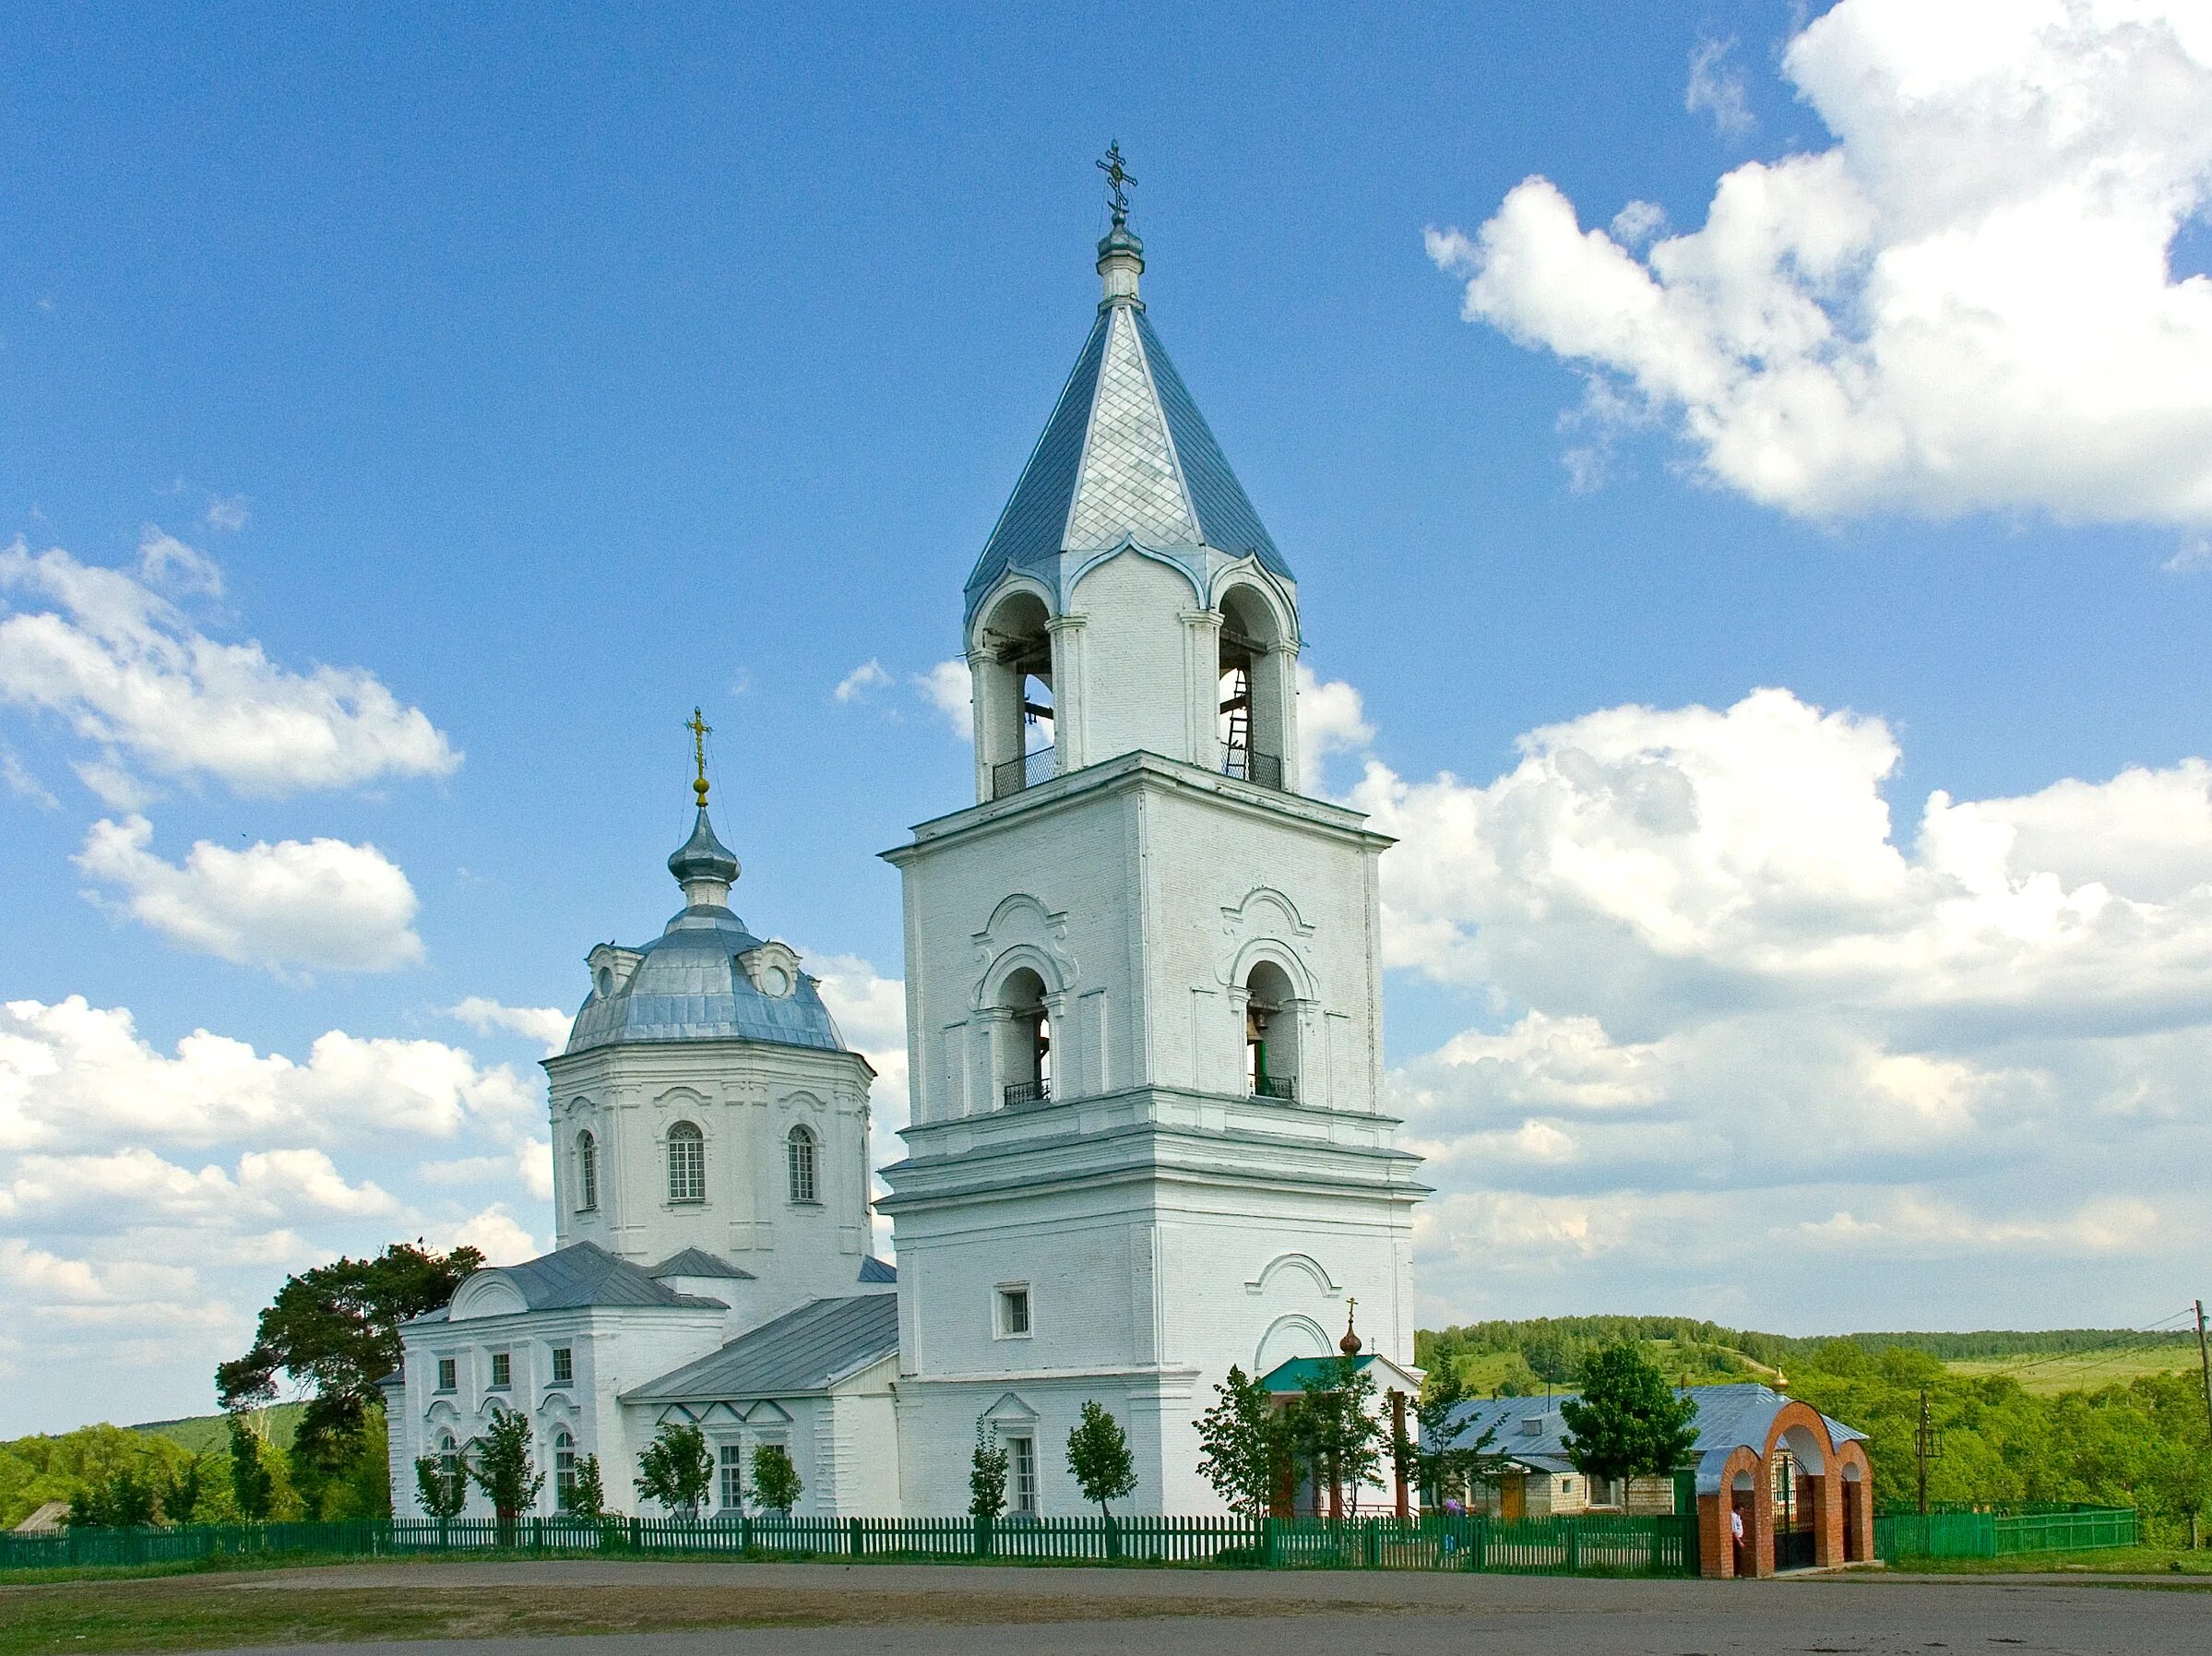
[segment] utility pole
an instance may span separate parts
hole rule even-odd
[[[2200,1350],[2200,1364],[2203,1373],[2208,1431],[2212,1431],[2212,1347],[2207,1346],[2206,1316],[2204,1301],[2200,1298],[2194,1302],[2197,1335]]]
[[[2212,1346],[2207,1345],[2206,1316],[2204,1301],[2200,1298],[2194,1301],[2197,1336],[2200,1349],[2200,1361],[2206,1408],[2208,1437],[2208,1453],[2212,1453]],[[2193,1513],[2191,1519],[2191,1550],[2194,1551],[2198,1541],[2196,1515]]]
[[[1918,1475],[1918,1512],[1924,1517],[1928,1511],[1928,1471],[1931,1461],[1939,1458],[1936,1436],[1932,1426],[1928,1390],[1924,1387],[1920,1393],[1919,1414],[1915,1443]]]

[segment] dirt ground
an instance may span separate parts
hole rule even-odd
[[[1936,1650],[2103,1656],[2202,1656],[2212,1650],[2212,1590],[2166,1583],[1976,1578],[1916,1579],[1859,1576],[1732,1583],[1350,1572],[1244,1572],[664,1562],[549,1562],[380,1565],[0,1589],[0,1656],[66,1651],[300,1650],[398,1656],[808,1656],[894,1650],[908,1656],[1340,1656],[1412,1650],[1503,1656],[1732,1656],[1739,1652],[1891,1656]]]

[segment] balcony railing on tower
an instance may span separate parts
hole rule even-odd
[[[1004,1103],[1007,1108],[1042,1103],[1051,1102],[1051,1085],[1049,1080],[1034,1080],[1006,1085],[1004,1090]]]
[[[1055,772],[1055,751],[1052,745],[1047,745],[1030,751],[1018,757],[998,763],[992,769],[992,799],[1004,798],[1050,779]]]
[[[1297,1097],[1296,1078],[1261,1075],[1253,1079],[1252,1094],[1255,1098],[1295,1102]]]
[[[1222,744],[1220,768],[1223,774],[1278,791],[1284,789],[1283,763],[1280,757],[1236,744]]]

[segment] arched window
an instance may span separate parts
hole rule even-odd
[[[598,1209],[598,1174],[596,1140],[592,1132],[586,1130],[578,1133],[576,1142],[577,1197],[576,1207],[578,1211],[592,1211]]]
[[[1220,603],[1219,660],[1219,731],[1223,772],[1275,790],[1285,787],[1284,757],[1290,743],[1289,699],[1295,690],[1290,679],[1291,657],[1285,649],[1274,611],[1257,592],[1244,586],[1226,592]]]
[[[669,1200],[672,1203],[701,1203],[705,1201],[704,1141],[702,1130],[694,1123],[680,1120],[670,1128],[667,1137]]]
[[[817,1192],[817,1144],[813,1131],[803,1124],[793,1126],[787,1138],[787,1151],[789,1198],[793,1204],[816,1204],[819,1199]]]
[[[556,1510],[565,1512],[573,1509],[577,1485],[577,1460],[574,1437],[564,1426],[555,1430],[553,1436]]]
[[[449,1502],[458,1499],[464,1488],[465,1481],[461,1457],[457,1441],[451,1432],[442,1432],[438,1439],[436,1451],[441,1475],[446,1484]]]
[[[992,612],[978,632],[982,657],[976,736],[985,768],[985,800],[999,798],[1049,779],[1055,771],[1052,648],[1045,605],[1033,592],[1010,593]]]
[[[1290,1101],[1297,1098],[1298,1058],[1297,1024],[1291,983],[1282,968],[1271,961],[1261,961],[1248,973],[1245,1038],[1247,1088],[1252,1097]]]
[[[1052,1095],[1052,1031],[1043,982],[1036,971],[1026,967],[1010,973],[1002,990],[1002,1003],[1010,1012],[1005,1035],[1003,1102],[1008,1106],[1049,1102]]]

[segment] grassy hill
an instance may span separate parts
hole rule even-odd
[[[1840,1339],[1873,1357],[1898,1350],[1933,1359],[1959,1376],[2008,1376],[2035,1396],[2089,1389],[2142,1376],[2194,1370],[2199,1359],[2193,1331],[2147,1334],[2133,1330],[2094,1329],[1861,1332],[1840,1336],[1799,1337],[1729,1328],[1704,1320],[1666,1316],[1592,1316],[1481,1322],[1416,1333],[1416,1361],[1423,1368],[1452,1362],[1469,1386],[1481,1392],[1519,1396],[1570,1387],[1584,1352],[1622,1338],[1637,1341],[1659,1369],[1677,1384],[1696,1385],[1751,1379],[1784,1386],[1793,1366],[1802,1367]]]
[[[220,1413],[137,1424],[125,1429],[140,1434],[166,1438],[178,1444],[193,1454],[228,1453],[229,1442],[226,1417]],[[275,1405],[259,1412],[266,1440],[281,1449],[290,1451],[304,1405],[296,1402]]]

